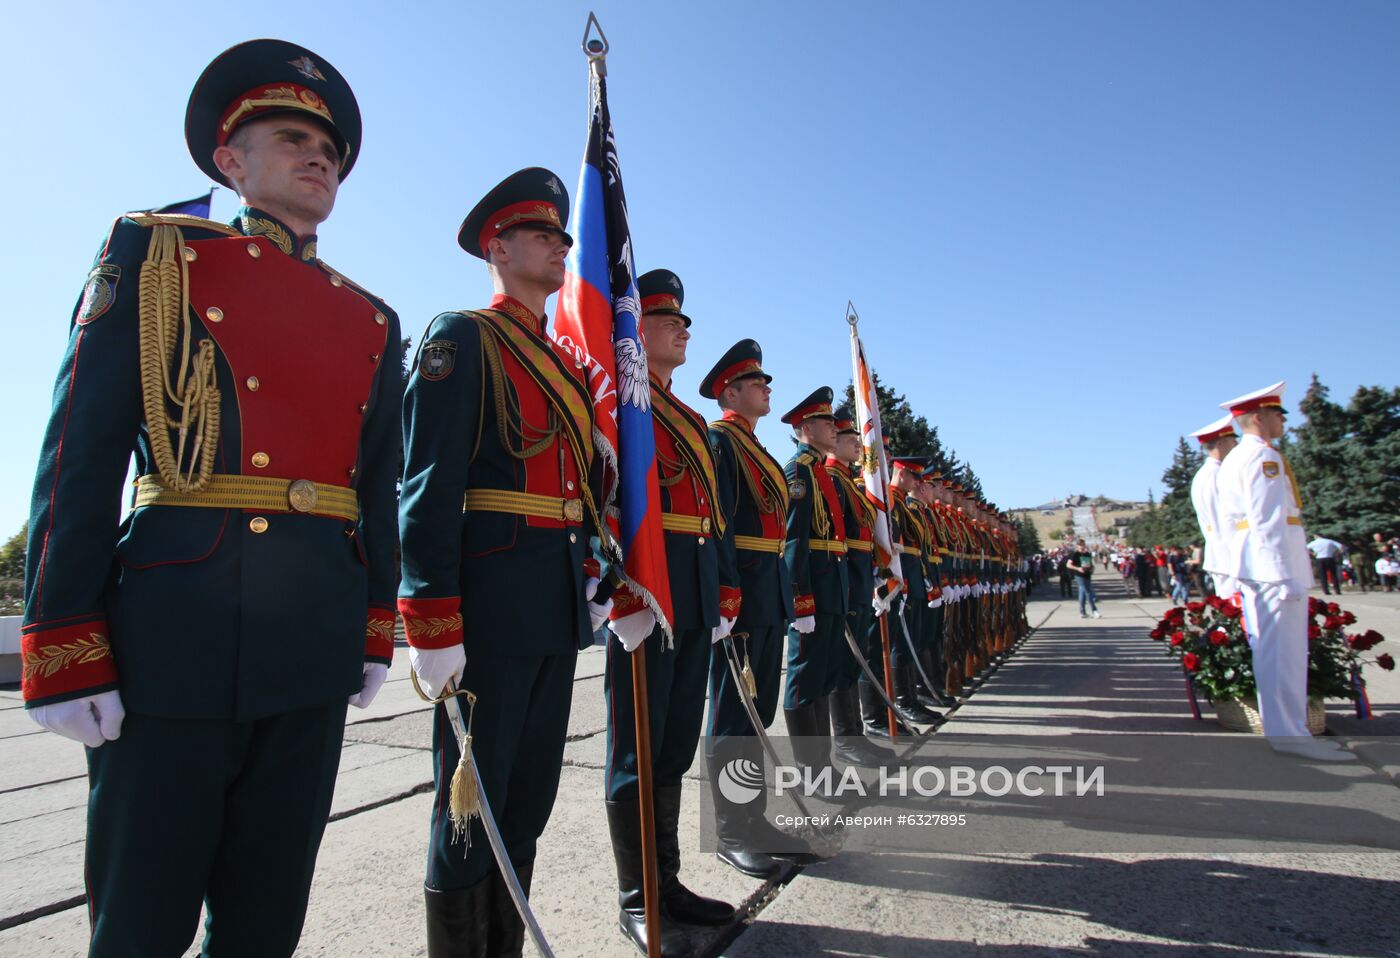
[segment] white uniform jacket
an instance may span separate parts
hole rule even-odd
[[[1260,583],[1287,583],[1303,591],[1313,585],[1311,563],[1300,515],[1300,499],[1293,476],[1280,453],[1259,437],[1247,433],[1221,463],[1216,479],[1218,500],[1216,513],[1223,531],[1223,572],[1235,578]]]
[[[1205,571],[1214,574],[1224,574],[1226,567],[1226,561],[1223,554],[1224,539],[1217,513],[1218,502],[1217,477],[1221,462],[1213,457],[1207,457],[1193,479],[1191,486],[1191,498],[1203,539],[1203,567]]]

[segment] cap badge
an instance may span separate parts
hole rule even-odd
[[[670,280],[670,285],[676,289],[680,289],[681,287],[678,277],[672,276]]]
[[[555,177],[551,177],[546,184],[553,194],[558,195],[562,194],[562,186]]]
[[[304,55],[299,59],[288,61],[288,65],[294,67],[300,74],[309,79],[325,81],[325,77],[314,62],[309,57]]]

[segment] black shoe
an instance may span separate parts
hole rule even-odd
[[[619,927],[644,954],[648,954],[639,802],[606,802],[605,807],[618,879]],[[688,937],[672,924],[664,906],[658,900],[659,914],[660,953],[665,958],[690,958],[693,950]]]
[[[677,922],[706,926],[723,926],[735,920],[736,910],[726,902],[697,894],[684,886],[678,878],[681,860],[678,837],[678,824],[682,785],[654,786],[654,802],[656,811],[657,848],[658,868],[662,901],[668,913]]]
[[[436,890],[424,886],[427,933],[427,958],[483,958],[487,955],[488,933],[490,923],[493,878],[488,876],[469,888]]]
[[[524,926],[502,874],[497,870],[492,874],[491,913],[488,935],[487,954],[493,958],[521,958],[524,938]],[[516,875],[527,898],[531,885],[533,866],[532,862],[525,865],[516,865]]]

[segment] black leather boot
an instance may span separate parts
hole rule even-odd
[[[814,779],[821,769],[828,765],[824,750],[819,746],[820,727],[817,714],[817,707],[815,702],[792,709],[784,709],[784,718],[790,740],[794,760],[799,764],[812,770],[811,774]]]
[[[913,663],[906,661],[895,672],[895,701],[907,718],[918,724],[931,724],[942,719],[942,714],[925,708],[919,702],[915,693],[916,684]]]
[[[469,888],[440,890],[424,887],[427,933],[427,958],[486,958],[491,910],[492,878],[488,876]]]
[[[735,909],[726,902],[700,895],[685,887],[678,878],[681,861],[678,832],[682,785],[654,786],[654,801],[656,816],[658,868],[662,901],[671,918],[678,922],[706,926],[719,926],[728,924],[735,919]]]
[[[925,686],[921,676],[917,686],[917,696],[920,703],[930,709],[947,708],[956,703],[956,699],[949,697],[939,685],[940,681],[944,679],[946,672],[931,649],[925,649],[920,655],[919,659],[925,673],[934,684],[932,688]]]
[[[855,686],[835,690],[827,697],[833,734],[832,753],[835,758],[849,765],[875,767],[894,763],[896,757],[892,751],[868,741],[864,736],[857,704],[857,691]],[[870,694],[878,700],[878,695],[872,690]]]
[[[747,807],[731,803],[720,791],[719,782],[726,761],[741,754],[733,744],[735,739],[726,739],[722,749],[706,757],[714,808],[717,844],[716,853],[718,858],[743,874],[762,879],[776,878],[786,866],[772,856],[756,848],[749,826]]]
[[[488,942],[487,958],[521,958],[524,939],[524,924],[511,897],[505,880],[498,870],[492,874],[491,912]],[[533,866],[532,862],[525,865],[516,865],[516,874],[522,888],[528,898],[531,885]]]
[[[607,818],[618,878],[619,926],[643,954],[647,954],[647,933],[644,894],[642,842],[638,801],[605,802]],[[693,953],[688,937],[672,924],[664,906],[659,903],[660,952],[663,958],[689,958]]]

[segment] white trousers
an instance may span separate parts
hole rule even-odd
[[[1282,588],[1278,585],[1241,581],[1242,610],[1252,654],[1259,709],[1265,737],[1310,737],[1307,725],[1307,596],[1288,601],[1282,599]]]

